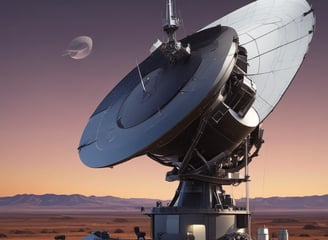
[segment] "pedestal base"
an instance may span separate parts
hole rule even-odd
[[[244,234],[248,226],[249,215],[246,211],[238,210],[227,210],[205,209],[189,209],[177,207],[158,207],[153,209],[151,214],[152,220],[152,240],[180,240],[184,239],[197,240],[212,240],[223,239],[227,235],[231,235],[235,233]]]

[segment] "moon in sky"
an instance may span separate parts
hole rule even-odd
[[[63,56],[65,56],[67,55],[74,59],[79,60],[86,58],[91,53],[93,44],[93,39],[88,36],[80,36],[75,38],[70,42],[70,43],[67,50],[64,52]]]

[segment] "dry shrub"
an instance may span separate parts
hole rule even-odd
[[[124,223],[128,222],[128,220],[124,218],[117,218],[113,219],[113,222],[118,223]]]
[[[0,233],[0,238],[7,238],[7,235],[3,233]]]
[[[39,232],[42,233],[46,234],[53,233],[59,233],[55,230],[45,229],[43,229]]]
[[[119,228],[118,228],[114,230],[114,233],[124,233],[124,230]]]
[[[304,229],[310,230],[317,229],[320,227],[311,224],[307,224],[303,226],[303,230]]]
[[[65,240],[66,238],[66,236],[64,235],[57,235],[56,237],[55,235],[55,240]]]
[[[35,233],[29,230],[11,230],[10,233],[13,234],[33,234]]]
[[[278,219],[274,219],[273,218],[272,223],[295,223],[299,222],[298,220],[289,218],[276,218]]]
[[[298,236],[303,237],[310,237],[310,235],[309,234],[305,234],[303,233]]]

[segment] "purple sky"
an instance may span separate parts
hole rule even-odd
[[[146,197],[169,198],[174,194],[176,183],[165,183],[165,173],[171,169],[163,167],[144,157],[136,159],[111,169],[92,169],[85,166],[79,160],[77,148],[81,135],[90,115],[103,98],[135,65],[136,58],[142,61],[149,53],[149,47],[158,39],[165,40],[161,27],[161,20],[165,12],[165,1],[127,0],[2,0],[0,4],[0,112],[0,159],[1,163],[0,188],[0,197],[22,193],[80,193],[88,195],[115,195],[125,197]],[[308,54],[300,71],[283,99],[275,110],[264,123],[265,135],[265,143],[259,156],[251,165],[251,196],[294,195],[328,194],[328,161],[324,158],[328,155],[327,97],[328,81],[326,75],[327,68],[328,16],[328,0],[311,0],[317,19],[316,31]],[[177,0],[178,13],[185,23],[178,33],[179,38],[195,32],[209,23],[242,6],[251,1],[241,0]],[[61,56],[72,38],[86,34],[94,39],[93,53],[85,59],[78,61]]]

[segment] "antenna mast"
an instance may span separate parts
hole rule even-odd
[[[174,6],[172,0],[167,0],[166,11],[166,17],[163,26],[163,30],[167,33],[168,37],[168,42],[172,42],[172,41],[176,42],[175,36],[175,32],[179,27],[179,20],[176,16]]]
[[[162,43],[159,39],[156,43],[154,43],[150,50],[151,53],[158,49],[159,49],[164,56],[172,63],[190,56],[191,52],[190,45],[185,43],[186,46],[182,46],[182,43],[176,40],[175,32],[179,28],[180,20],[176,16],[174,6],[175,4],[173,0],[167,0],[166,5],[166,17],[163,21],[163,29],[166,33],[168,37],[168,41],[166,43]]]

